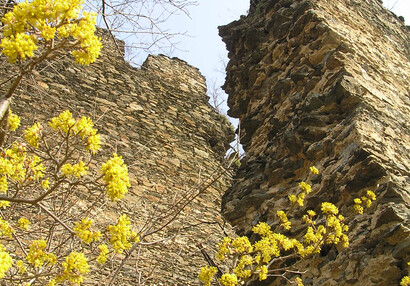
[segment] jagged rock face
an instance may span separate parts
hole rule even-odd
[[[231,187],[222,198],[222,213],[243,234],[249,234],[251,227],[259,221],[275,222],[277,209],[287,209],[287,195],[296,193],[298,182],[306,179],[309,165],[316,165],[321,173],[313,179],[313,192],[296,217],[308,209],[319,211],[321,201],[333,202],[351,220],[349,236],[352,245],[346,250],[331,248],[328,255],[299,263],[299,269],[309,269],[303,276],[306,285],[398,285],[409,257],[410,245],[409,213],[410,193],[410,63],[409,28],[377,1],[319,1],[261,0],[252,2],[249,15],[220,28],[219,32],[227,46],[230,60],[227,67],[227,76],[224,88],[228,94],[229,115],[240,118],[240,136],[246,155]],[[375,191],[379,200],[362,216],[355,216],[352,207],[354,198],[362,195],[368,189]],[[269,285],[279,285],[279,281],[272,280]]]
[[[225,153],[234,136],[233,130],[226,118],[218,114],[208,102],[205,80],[198,70],[181,60],[164,56],[149,56],[140,70],[127,64],[116,49],[123,49],[123,42],[114,43],[106,32],[100,30],[104,43],[103,55],[95,63],[85,67],[74,64],[72,59],[57,57],[53,62],[45,64],[25,79],[11,106],[14,112],[22,116],[22,126],[30,126],[35,121],[44,122],[67,108],[77,117],[81,115],[90,116],[102,137],[103,145],[96,162],[105,161],[114,151],[122,156],[129,167],[131,186],[129,192],[119,205],[132,219],[136,231],[141,228],[151,215],[158,216],[171,207],[175,201],[196,191],[197,184],[203,186],[211,175],[222,171]],[[117,285],[139,285],[140,277],[143,285],[198,285],[197,275],[200,267],[207,264],[196,244],[201,242],[204,247],[213,247],[222,237],[221,227],[224,223],[219,212],[220,197],[230,183],[230,174],[226,173],[202,195],[186,208],[178,219],[152,240],[173,237],[161,243],[143,248],[143,252],[134,254],[125,267]],[[14,71],[2,56],[0,72],[0,83]],[[109,210],[102,215],[113,225],[120,214]],[[102,278],[93,272],[94,277],[86,280],[86,285],[101,285]],[[174,236],[182,231],[181,236]]]

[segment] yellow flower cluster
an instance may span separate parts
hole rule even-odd
[[[259,271],[260,271],[259,274],[259,281],[262,281],[267,279],[268,269],[266,265],[262,265]]]
[[[232,247],[234,248],[235,252],[240,254],[245,253],[252,252],[253,248],[248,238],[249,237],[243,236],[242,237],[238,237],[234,239],[232,243]]]
[[[247,279],[245,278],[249,278],[252,274],[252,272],[250,266],[251,266],[255,263],[254,258],[250,255],[242,255],[239,259],[237,265],[234,270],[234,274],[235,273],[237,277]]]
[[[81,48],[73,51],[72,53],[78,63],[84,65],[88,65],[96,60],[100,54],[102,46],[100,38],[96,37],[94,33],[96,29],[95,25],[96,21],[96,14],[94,13],[83,12],[83,17],[79,23],[76,27],[71,27],[72,31],[71,36],[72,36],[80,41]]]
[[[288,219],[287,216],[284,211],[279,210],[278,212],[277,210],[277,214],[281,221],[281,225],[284,229],[288,230],[291,229],[291,223]]]
[[[74,231],[76,235],[80,238],[83,243],[88,244],[89,244],[94,241],[99,241],[99,240],[102,235],[99,231],[94,232],[89,230],[93,222],[93,220],[87,217],[80,222],[76,222],[74,227],[73,228]]]
[[[339,211],[337,207],[331,203],[327,202],[323,202],[322,205],[321,210],[323,214],[336,215],[337,215]]]
[[[303,216],[302,219],[305,223],[315,225],[316,223],[313,219],[313,218],[316,214],[317,213],[312,210],[308,210],[306,215]]]
[[[17,260],[16,262],[16,266],[18,269],[19,273],[24,274],[27,270],[25,263],[21,260]]]
[[[219,243],[218,244],[218,251],[216,254],[216,258],[220,260],[220,261],[224,261],[226,257],[226,255],[231,254],[231,252],[230,248],[232,240],[228,237],[224,237],[223,241]]]
[[[35,148],[38,148],[41,137],[42,125],[41,127],[40,123],[36,122],[32,127],[26,129],[25,132],[25,139],[29,145]]]
[[[311,174],[318,175],[316,174],[320,174],[319,173],[318,169],[314,166],[312,166],[308,169],[310,169]]]
[[[85,253],[72,252],[65,258],[65,262],[61,263],[64,269],[63,273],[57,276],[56,281],[60,283],[65,281],[69,281],[71,285],[71,283],[80,284],[84,282],[84,276],[82,275],[89,273],[90,267],[84,254]]]
[[[110,242],[115,251],[121,254],[123,250],[131,248],[132,245],[130,241],[138,242],[139,238],[135,232],[131,231],[129,218],[125,215],[121,215],[118,219],[117,225],[111,225],[107,227],[111,235]]]
[[[257,225],[252,228],[252,231],[256,234],[258,234],[263,237],[272,234],[271,228],[267,223],[263,222],[259,222]]]
[[[372,191],[368,190],[367,189],[366,196],[362,196],[361,198],[355,198],[354,201],[355,205],[354,206],[355,211],[360,214],[363,214],[364,208],[362,205],[364,205],[368,208],[370,207],[372,203],[376,198],[375,194]]]
[[[2,156],[0,156],[0,192],[5,193],[8,188],[8,183],[7,179],[9,178],[15,181],[19,181],[21,182],[27,179],[38,181],[44,176],[45,167],[38,156],[29,156],[25,147],[21,144],[15,142],[10,149],[6,149]]]
[[[304,193],[305,191],[308,195],[311,191],[311,186],[305,182],[302,181],[299,185],[299,186]]]
[[[405,276],[401,279],[400,286],[410,286],[410,276]],[[410,262],[408,262],[407,265],[410,265]]]
[[[128,174],[128,169],[123,160],[122,157],[114,153],[112,158],[110,158],[107,162],[102,165],[100,170],[103,175],[103,180],[106,185],[107,189],[107,194],[112,201],[116,201],[123,198],[128,189],[130,185]]]
[[[224,286],[234,286],[238,284],[238,279],[236,275],[234,274],[232,274],[226,273],[222,275],[222,276],[219,280],[220,283]]]
[[[33,156],[30,158],[29,165],[29,169],[31,173],[31,179],[33,179],[37,181],[41,178],[44,177],[45,167],[42,163],[40,158],[37,156]]]
[[[297,196],[295,195],[289,195],[288,197],[291,203],[296,204],[300,205],[298,206],[303,206],[304,204],[304,200],[307,193],[308,195],[311,191],[311,186],[307,183],[302,181],[299,185],[301,191]]]
[[[199,278],[200,281],[204,283],[204,286],[209,286],[211,285],[211,281],[214,276],[217,272],[217,268],[216,267],[212,267],[206,266],[200,269]]]
[[[46,241],[42,239],[38,240],[34,240],[31,245],[30,244],[28,255],[27,253],[26,259],[31,265],[37,268],[41,268],[46,261],[52,265],[56,264],[56,259],[57,259],[55,255],[51,253],[45,253],[44,251],[47,245]]]
[[[100,136],[95,128],[93,128],[93,124],[92,120],[88,117],[83,116],[81,119],[74,119],[70,111],[66,110],[61,113],[56,117],[52,118],[48,125],[55,130],[60,130],[64,133],[73,136],[78,136],[86,142],[86,149],[90,151],[94,154],[100,147]]]
[[[36,37],[32,35],[22,34],[24,33],[18,33],[18,34],[3,38],[0,44],[0,48],[3,48],[2,53],[8,57],[10,63],[15,63],[18,57],[23,61],[26,60],[26,57],[30,57],[30,58],[34,56],[34,51],[38,48],[36,44]]]
[[[68,134],[70,131],[70,134],[74,134],[73,127],[75,125],[76,121],[72,116],[71,112],[67,110],[61,112],[57,117],[53,117],[49,122],[49,126],[53,129],[59,131],[57,130],[61,130],[63,133]]]
[[[334,204],[325,201],[321,205],[321,210],[325,219],[323,224],[317,225],[315,220],[316,212],[309,209],[302,219],[307,225],[306,233],[300,241],[294,238],[291,238],[283,234],[274,232],[266,222],[260,222],[252,228],[253,233],[259,236],[254,243],[250,243],[247,237],[239,237],[233,240],[227,236],[218,245],[218,250],[215,257],[220,261],[224,261],[230,258],[233,265],[228,273],[223,274],[219,281],[221,285],[226,286],[244,285],[248,281],[253,280],[258,273],[260,281],[267,279],[270,267],[276,259],[280,260],[284,257],[293,258],[298,257],[303,258],[320,252],[324,244],[339,244],[346,248],[349,244],[349,240],[346,232],[350,229],[344,222],[344,217],[339,214],[339,210]],[[311,192],[311,186],[304,181],[299,184],[301,191],[298,195],[290,195],[289,199],[292,204],[291,209],[292,211],[296,205],[303,206],[305,196]],[[208,285],[216,272],[216,268],[205,267],[201,269],[200,280]],[[286,230],[291,229],[291,224],[288,218],[288,214],[283,211],[277,211],[277,215],[281,221],[280,225]],[[375,199],[375,195],[369,191],[366,197],[361,198],[362,202],[366,199],[367,204]],[[296,277],[292,283],[296,285],[303,286],[301,278]],[[311,174],[316,175],[320,172],[314,167],[310,167]],[[280,272],[282,269],[272,269],[272,272],[276,271]]]
[[[338,215],[339,211],[336,206],[328,202],[324,202],[321,209],[323,214],[326,216],[326,243],[331,244],[337,244],[340,242],[342,242],[343,247],[348,247],[349,243],[349,240],[347,236],[344,232],[348,232],[348,226],[343,223],[344,219],[343,215]]]
[[[97,258],[96,257],[97,262],[101,265],[105,264],[106,260],[107,262],[109,252],[108,247],[106,244],[102,244],[98,246],[99,254]]]
[[[14,231],[12,227],[11,227],[9,223],[1,218],[0,219],[0,236],[6,236],[11,238],[12,234]]]
[[[83,161],[80,161],[80,162],[73,165],[69,164],[71,163],[64,164],[61,168],[62,173],[67,176],[74,176],[78,178],[80,178],[85,175],[87,174],[88,166],[87,167]]]
[[[326,230],[323,225],[320,225],[318,229],[313,229],[313,228],[309,226],[304,237],[304,242],[308,244],[315,244],[322,241],[323,240],[323,236],[326,232]]]
[[[9,201],[1,200],[0,203],[0,208],[3,208],[4,209],[10,206],[10,202]]]
[[[301,278],[297,277],[296,277],[294,281],[295,285],[298,286],[304,286]]]
[[[31,224],[29,220],[23,217],[19,219],[18,222],[19,227],[25,230],[29,230],[29,228]]]
[[[47,190],[49,188],[49,184],[50,184],[48,177],[47,179],[41,181],[41,185],[43,189]]]
[[[96,21],[96,14],[84,12],[82,19],[77,19],[84,0],[34,0],[31,2],[22,2],[15,6],[13,10],[9,12],[3,17],[2,21],[4,25],[3,34],[3,38],[0,44],[3,53],[8,57],[11,64],[19,60],[25,61],[27,57],[34,57],[34,51],[38,49],[37,43],[40,39],[44,39],[46,43],[52,41],[56,36],[61,39],[75,39],[66,46],[74,49],[73,54],[79,64],[89,64],[95,61],[99,55],[102,47],[100,39],[94,35],[96,29],[95,25]]]
[[[410,284],[410,278],[409,276],[405,276],[401,279],[400,286],[409,286]]]
[[[9,109],[8,122],[8,127],[10,131],[15,131],[20,125],[20,117],[17,115],[13,113],[11,109]]]
[[[6,272],[9,270],[12,265],[12,259],[8,252],[6,252],[4,246],[0,244],[0,279],[4,277]]]

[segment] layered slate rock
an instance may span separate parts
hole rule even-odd
[[[308,208],[320,212],[320,202],[327,201],[334,203],[351,221],[349,235],[351,243],[349,249],[327,248],[318,256],[297,265],[300,270],[309,270],[302,276],[306,285],[398,285],[402,276],[406,274],[406,264],[410,257],[409,205],[410,201],[410,29],[397,17],[383,8],[379,1],[357,1],[353,0],[321,1],[260,0],[251,2],[249,15],[218,29],[229,51],[229,60],[224,88],[228,94],[229,115],[240,119],[241,142],[246,153],[233,185],[222,198],[222,213],[237,228],[239,234],[250,234],[251,227],[261,220],[273,224],[277,221],[276,210],[287,208],[288,195],[297,193],[299,181],[306,180],[309,166],[316,165],[321,173],[313,178],[313,191],[302,209],[295,214],[298,219]],[[379,198],[363,216],[354,216],[353,199],[364,194],[367,189],[373,190]],[[269,285],[279,285],[280,281],[271,280]]]
[[[108,158],[114,152],[122,156],[129,168],[131,187],[128,194],[118,205],[132,220],[136,231],[151,219],[159,216],[172,207],[177,200],[198,191],[197,186],[204,186],[207,179],[224,171],[224,156],[234,135],[233,130],[226,118],[218,114],[208,102],[205,80],[198,70],[180,59],[163,56],[149,56],[140,69],[135,68],[126,63],[119,52],[124,46],[122,42],[114,43],[106,32],[100,30],[104,43],[103,55],[93,64],[85,67],[74,64],[72,59],[60,54],[53,62],[46,63],[25,79],[11,106],[14,112],[21,115],[24,127],[36,121],[44,122],[67,108],[77,117],[83,115],[91,117],[102,138],[103,145],[95,164]],[[230,173],[225,173],[191,204],[184,208],[184,212],[179,218],[150,240],[172,237],[160,243],[142,248],[142,252],[136,251],[125,266],[116,285],[139,285],[140,278],[144,285],[198,285],[197,275],[200,267],[206,265],[197,244],[201,244],[205,247],[213,247],[221,238],[223,221],[219,213],[221,195],[230,183]],[[13,71],[4,58],[0,58],[1,62],[0,78],[5,79]],[[120,214],[112,210],[102,214],[109,224],[114,224]],[[94,273],[91,279],[86,280],[86,285],[101,285],[103,278]],[[102,275],[113,275],[103,270]]]

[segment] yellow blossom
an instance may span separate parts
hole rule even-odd
[[[74,132],[79,135],[82,139],[86,138],[88,136],[95,135],[96,133],[96,129],[93,128],[93,123],[90,117],[82,116],[81,119],[77,120],[77,121],[74,126]]]
[[[125,194],[130,186],[128,174],[128,169],[121,157],[114,153],[112,158],[111,158],[105,163],[101,167],[101,172],[103,175],[103,180],[106,185],[107,190],[107,194],[112,201],[116,201],[123,198]]]
[[[4,246],[0,244],[0,279],[2,279],[5,275],[5,273],[9,270],[12,265],[12,259],[8,252],[6,252]]]
[[[363,214],[364,209],[363,204],[364,206],[365,204],[368,209],[370,207],[372,203],[376,198],[375,194],[372,191],[368,190],[367,189],[366,196],[362,196],[361,198],[355,198],[354,201],[355,205],[354,206],[355,211],[360,214]]]
[[[258,234],[262,236],[267,236],[271,234],[272,233],[271,228],[267,223],[263,222],[259,222],[257,225],[252,228],[252,231],[256,234]]]
[[[376,196],[371,190],[367,190],[366,194],[369,199],[373,201],[376,200]]]
[[[125,215],[121,215],[118,219],[117,225],[113,226],[113,225],[108,226],[108,229],[111,235],[110,242],[112,246],[118,253],[122,253],[123,250],[131,248],[132,244],[130,243],[131,239],[138,243],[139,239],[135,232],[131,231],[129,218]]]
[[[242,237],[238,237],[234,239],[232,243],[232,247],[233,247],[235,252],[237,253],[252,252],[253,248],[248,238],[249,237],[243,236]]]
[[[410,284],[410,278],[409,276],[405,276],[401,279],[400,286],[409,286]]]
[[[216,254],[216,258],[222,261],[226,260],[225,259],[226,254],[228,254],[230,253],[231,243],[232,242],[231,238],[225,236],[222,242],[218,244],[218,251]]]
[[[27,57],[34,57],[34,51],[37,50],[36,40],[35,36],[22,33],[17,33],[16,35],[12,35],[9,37],[5,37],[1,40],[0,47],[2,49],[2,53],[8,57],[10,63],[15,63],[19,57],[23,62]]]
[[[72,252],[65,258],[65,262],[62,263],[64,270],[62,274],[57,277],[57,282],[70,281],[68,282],[79,284],[83,283],[84,279],[84,274],[86,274],[90,271],[90,267],[84,254],[76,252]]]
[[[337,215],[338,213],[339,212],[337,207],[331,203],[327,202],[323,202],[322,205],[321,209],[324,215],[325,214],[332,214]]]
[[[311,173],[315,175],[319,174],[319,173],[318,169],[314,166],[312,166],[309,168]]]
[[[210,286],[212,278],[214,277],[217,272],[217,268],[216,267],[212,267],[206,266],[204,267],[202,267],[198,276],[200,281],[204,283],[204,286]]]
[[[67,176],[74,176],[78,178],[80,178],[85,175],[87,174],[88,166],[87,167],[83,161],[80,161],[79,163],[72,165],[70,163],[64,164],[61,168],[62,173]]]
[[[10,131],[15,131],[20,125],[20,117],[13,113],[12,113],[11,109],[9,109],[8,122],[8,127]]]
[[[219,278],[220,283],[224,286],[236,286],[238,284],[238,280],[236,275],[235,274],[231,274],[225,273],[225,275],[224,273],[220,279]]]
[[[96,260],[101,265],[105,264],[106,260],[107,262],[109,252],[108,248],[106,244],[102,244],[98,246],[99,254]]]
[[[11,238],[12,233],[14,233],[14,231],[12,227],[11,227],[9,223],[1,218],[0,219],[0,236],[6,236]]]
[[[239,260],[235,269],[234,268],[234,272],[237,276],[237,277],[245,279],[250,277],[252,273],[248,266],[252,265],[254,261],[251,255],[242,255]]]
[[[318,234],[315,233],[312,227],[308,227],[307,231],[304,237],[306,243],[310,244],[311,243],[315,243],[321,240],[322,239],[322,235],[320,233]]]
[[[317,213],[312,210],[308,210],[307,212],[310,217],[312,217],[316,215],[316,214]]]
[[[10,202],[9,201],[1,200],[0,203],[0,208],[6,209],[5,208],[10,206]]]
[[[56,117],[54,117],[50,120],[49,125],[52,129],[56,130],[60,130],[66,134],[70,131],[76,122],[74,118],[72,118],[72,115],[70,111],[66,110],[62,112]]]
[[[296,286],[304,286],[301,279],[302,278],[296,277],[294,281],[296,284]]]
[[[302,181],[299,185],[299,187],[300,187],[302,191],[306,192],[308,195],[311,191],[311,186],[307,183]]]
[[[88,244],[89,244],[94,241],[98,241],[102,235],[99,231],[95,232],[90,231],[89,229],[91,226],[93,222],[93,220],[87,217],[83,219],[82,218],[81,223],[76,222],[74,227],[73,228],[74,231],[77,237],[79,237],[83,243]]]
[[[259,281],[265,280],[267,279],[268,269],[266,265],[262,265],[260,269],[259,276]]]
[[[74,49],[73,53],[78,63],[83,64],[88,64],[94,61],[99,56],[102,45],[99,38],[94,35],[96,19],[96,14],[92,13],[84,12],[82,19],[77,19],[83,2],[82,0],[34,0],[30,2],[22,2],[14,6],[13,10],[9,12],[3,17],[2,21],[4,25],[3,32],[3,38],[0,44],[0,47],[3,48],[2,53],[9,57],[9,62],[14,63],[17,59],[23,61],[28,57],[34,57],[34,51],[38,49],[37,43],[39,38],[43,38],[46,42],[56,37],[61,38],[65,38],[72,37],[73,40],[68,47]]]
[[[25,130],[25,138],[28,144],[29,143],[31,147],[38,148],[40,138],[41,134],[42,127],[41,126],[37,121],[33,126]]]
[[[303,206],[304,205],[305,193],[303,192],[299,194],[298,195],[297,199],[297,203],[299,206]]]
[[[25,263],[21,260],[17,260],[16,262],[16,266],[21,274],[24,274],[27,270]]]
[[[44,251],[47,245],[46,241],[42,239],[38,240],[34,240],[31,245],[30,244],[28,255],[27,253],[26,259],[32,266],[37,268],[41,268],[45,262],[49,262],[52,265],[56,263],[56,257],[54,254],[50,253],[45,253]]]
[[[26,230],[29,230],[29,228],[31,224],[29,220],[23,217],[19,219],[18,222],[19,227]]]
[[[30,158],[29,167],[33,175],[32,174],[32,178],[35,180],[38,180],[43,177],[44,177],[45,166],[42,164],[41,159],[37,156],[33,156]]]
[[[43,188],[43,189],[47,190],[49,187],[49,178],[46,179],[41,181],[41,185]]]
[[[278,212],[277,210],[277,214],[281,221],[281,226],[282,226],[287,230],[289,230],[291,227],[291,223],[288,219],[284,211],[279,210]]]
[[[298,199],[297,198],[295,195],[289,195],[288,198],[289,196],[289,201],[293,203],[296,203]]]
[[[255,251],[259,251],[261,255],[263,262],[268,263],[271,259],[272,256],[278,257],[280,254],[280,249],[279,251],[277,240],[273,239],[270,239],[270,237],[263,237],[262,239],[257,241],[254,243],[254,247]]]
[[[363,214],[364,209],[363,208],[361,205],[357,204],[355,204],[354,207],[355,211],[360,214]]]
[[[99,134],[94,134],[96,135],[92,135],[87,138],[87,145],[86,149],[90,151],[91,151],[92,154],[94,154],[99,150],[101,145],[100,136]]]
[[[7,177],[5,176],[1,176],[0,179],[0,193],[6,193],[7,189],[8,191],[8,186]],[[5,160],[2,160],[0,157],[0,166],[3,162],[5,162]],[[0,167],[0,171],[1,169],[1,165]]]

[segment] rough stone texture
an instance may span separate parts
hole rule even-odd
[[[222,171],[225,153],[234,136],[232,128],[226,118],[216,113],[208,102],[204,77],[193,67],[181,60],[160,55],[148,57],[141,69],[132,68],[115,50],[124,46],[119,40],[116,46],[104,31],[100,31],[104,41],[104,53],[94,64],[85,67],[74,64],[72,59],[62,57],[43,65],[24,81],[11,107],[18,114],[23,118],[23,127],[36,121],[44,122],[67,108],[76,116],[83,115],[91,117],[102,136],[103,146],[99,155],[103,161],[114,152],[122,155],[129,168],[132,188],[120,205],[134,220],[135,230],[143,226],[153,208],[157,208],[157,214],[171,206],[175,200],[190,193],[197,184],[203,184],[211,175]],[[230,181],[230,174],[225,174],[202,195],[186,208],[180,218],[155,238],[160,238],[181,232],[181,236],[146,248],[138,257],[134,255],[124,269],[117,285],[137,285],[139,277],[136,268],[136,262],[142,271],[143,285],[199,285],[197,277],[200,266],[207,265],[195,243],[202,243],[204,247],[213,247],[221,238],[223,233],[221,227],[224,223],[219,212],[220,198]],[[0,83],[13,71],[4,58],[0,58]],[[86,285],[100,285],[106,281],[99,277],[87,280]],[[104,215],[112,225],[120,214],[108,212]]]
[[[350,248],[343,250],[333,247],[324,251],[322,255],[298,264],[299,269],[309,269],[303,276],[306,285],[398,285],[402,276],[407,274],[405,265],[410,257],[409,205],[410,201],[410,63],[410,31],[399,18],[383,8],[379,1],[367,0],[337,0],[320,1],[260,0],[251,2],[249,15],[220,28],[220,34],[227,46],[230,60],[227,67],[227,76],[224,88],[228,94],[229,115],[240,118],[242,143],[246,153],[234,184],[223,197],[222,213],[243,234],[249,234],[251,227],[259,221],[274,223],[276,210],[287,208],[287,196],[296,192],[298,182],[306,179],[309,165],[316,165],[321,174],[314,177],[313,191],[303,209],[295,216],[308,209],[319,211],[321,201],[331,201],[350,219]],[[362,216],[355,216],[352,209],[353,199],[363,194],[368,189],[375,191],[379,200]],[[265,284],[278,285],[282,282],[277,279]]]

